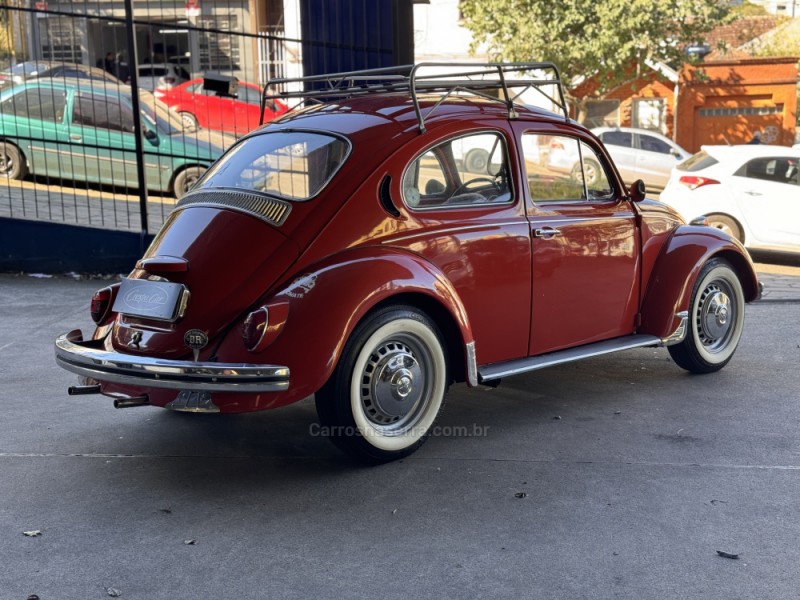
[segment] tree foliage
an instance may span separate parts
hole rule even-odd
[[[597,94],[601,95],[626,80],[643,68],[646,60],[661,61],[677,67],[687,59],[682,50],[685,45],[702,41],[706,33],[723,22],[728,12],[727,4],[717,0],[604,0],[593,2],[581,0],[461,0],[465,26],[473,33],[473,49],[485,43],[493,60],[514,61],[551,61],[558,66],[566,82],[578,77],[598,76]]]

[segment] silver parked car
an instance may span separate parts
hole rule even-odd
[[[669,179],[671,171],[677,164],[691,156],[691,154],[668,138],[651,130],[619,127],[617,128],[596,128],[591,131],[600,138],[614,161],[624,181],[629,184],[638,179],[642,179],[649,189],[664,189]]]

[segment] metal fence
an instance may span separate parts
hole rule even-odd
[[[399,0],[190,0],[175,2],[9,0],[0,4],[0,217],[50,221],[124,231],[153,232],[162,224],[180,196],[235,139],[259,125],[261,88],[273,77],[297,77],[313,71],[385,66],[398,61],[396,37]],[[204,88],[203,77],[211,73],[234,77],[240,81],[237,97],[228,97]],[[266,107],[267,120],[286,109],[281,103]]]

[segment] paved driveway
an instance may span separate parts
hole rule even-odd
[[[153,408],[115,410],[108,399],[65,395],[74,378],[54,365],[51,343],[56,334],[78,325],[88,329],[88,298],[104,282],[0,276],[0,354],[4,383],[0,408],[0,589],[1,599],[102,599],[119,591],[123,599],[399,598],[704,598],[795,598],[800,584],[800,437],[798,297],[749,305],[743,342],[732,363],[717,375],[689,376],[674,365],[663,348],[632,351],[509,379],[497,390],[452,388],[440,433],[410,459],[367,469],[344,458],[327,440],[314,436],[315,414],[310,400],[273,412],[234,416],[176,414]],[[717,550],[740,555],[737,560],[719,557]]]

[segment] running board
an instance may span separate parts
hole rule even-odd
[[[655,336],[638,334],[640,335],[627,336],[567,349],[533,357],[492,364],[478,369],[479,381],[485,382],[561,364],[620,351],[636,348],[649,346],[653,347],[663,345],[663,341]]]

